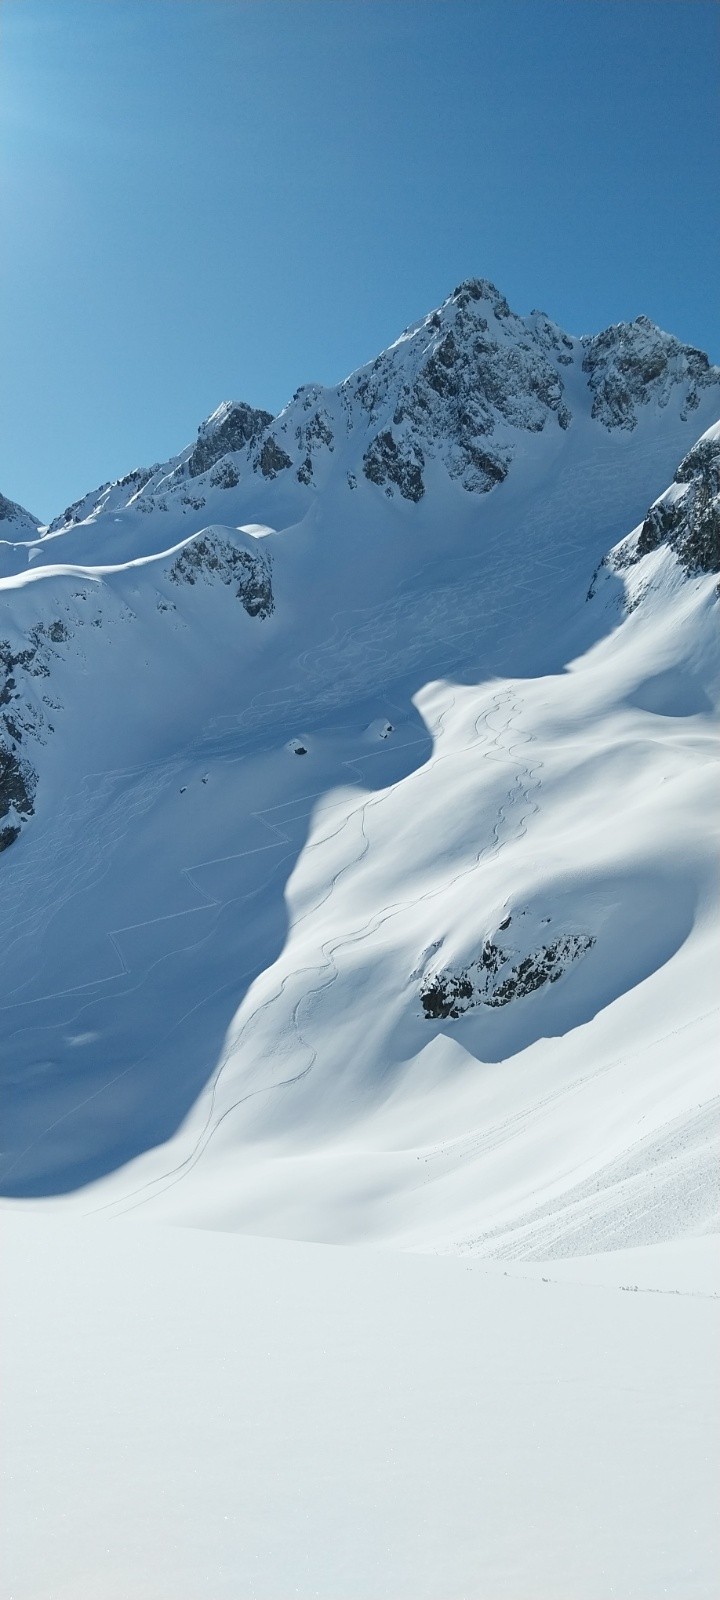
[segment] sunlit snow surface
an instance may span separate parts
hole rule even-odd
[[[7,557],[1,586],[11,650],[30,636],[43,641],[25,747],[39,773],[33,815],[0,860],[5,935],[0,997],[9,1333],[25,1351],[24,1377],[7,1395],[19,1432],[11,1489],[19,1498],[11,1600],[195,1600],[195,1596],[558,1600],[714,1595],[709,1452],[717,1432],[708,1344],[717,1308],[710,1250],[718,1219],[713,1147],[717,1110],[717,577],[687,577],[663,549],[625,575],[605,569],[586,600],[598,562],[639,523],[718,408],[715,391],[687,418],[672,395],[643,409],[632,433],[593,422],[578,360],[565,379],[572,426],[516,435],[508,479],[489,494],[470,494],[431,460],[424,497],[413,504],[358,475],[354,438],[339,438],[321,495],[282,479],[212,488],[192,521],[178,499],[144,513],[108,498],[98,516]],[[503,938],[521,959],[572,935],[593,941],[557,980],[506,1004],[428,1019],[421,994],[435,974],[462,972]],[[179,549],[201,532],[225,562],[270,560],[274,610],[250,616],[215,565],[184,586],[172,576]]]
[[[4,1403],[4,1461],[13,1468],[3,1489],[5,1593],[15,1600],[216,1600],[567,1600],[655,1600],[663,1594],[710,1598],[718,1563],[717,1301],[705,1298],[707,1242],[673,1267],[674,1292],[656,1292],[648,1284],[663,1282],[662,1254],[649,1268],[602,1256],[606,1283],[595,1283],[584,1262],[577,1284],[544,1266],[542,1280],[481,1263],[130,1225],[11,1215],[5,1218],[6,1359],[18,1374]]]

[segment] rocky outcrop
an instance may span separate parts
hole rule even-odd
[[[329,413],[325,409],[317,408],[309,419],[298,422],[295,428],[295,438],[297,449],[301,459],[297,472],[297,479],[306,486],[314,480],[314,460],[321,451],[332,453],[334,449],[334,434]],[[302,405],[304,411],[311,408],[314,392],[310,390],[304,394]],[[298,394],[303,395],[302,389]]]
[[[292,459],[271,434],[265,441],[255,463],[264,477],[272,479],[276,477],[279,472],[292,467]]]
[[[33,803],[37,780],[37,775],[29,764],[19,756],[16,749],[6,743],[0,734],[0,852],[5,850],[20,834],[21,824],[33,814]]]
[[[147,468],[137,468],[127,474],[117,482],[117,488],[129,488],[131,498],[143,489],[158,469],[157,464]]]
[[[593,598],[601,575],[630,573],[643,558],[665,546],[673,552],[681,568],[689,577],[720,572],[720,423],[701,438],[680,463],[670,487],[649,509],[643,523],[609,552],[593,578],[588,597]],[[640,594],[630,598],[631,609],[641,595],[642,585]]]
[[[634,429],[638,420],[639,410],[653,401],[661,407],[666,406],[673,391],[680,393],[681,413],[685,416],[699,405],[701,389],[713,383],[720,383],[720,369],[712,366],[704,352],[686,345],[657,327],[646,317],[640,316],[633,322],[614,325],[597,335],[583,340],[584,354],[583,365],[593,397],[591,415],[609,429]]]
[[[404,498],[416,502],[421,499],[425,491],[422,473],[424,458],[422,450],[416,445],[407,446],[404,450],[398,446],[391,431],[387,430],[376,436],[366,451],[363,460],[363,471],[370,481],[383,486],[391,493],[390,485],[396,486]]]
[[[341,394],[353,415],[359,403],[372,422],[388,419],[365,454],[374,481],[389,482],[388,433],[399,455],[419,465],[419,458],[440,458],[449,474],[470,492],[486,493],[505,479],[512,456],[512,431],[540,433],[549,421],[566,429],[572,418],[565,400],[562,366],[572,360],[573,343],[540,312],[524,321],[512,312],[506,300],[489,281],[470,279],[459,286],[444,306],[398,340],[382,357],[341,386]]]
[[[33,813],[38,778],[28,748],[45,737],[46,725],[44,714],[35,703],[36,697],[30,693],[29,678],[47,678],[50,674],[50,664],[58,646],[66,642],[70,635],[66,624],[59,619],[34,626],[29,635],[27,647],[13,650],[8,640],[0,640],[0,850],[4,850],[18,837],[22,825]]]
[[[193,585],[197,582],[218,580],[226,585],[235,587],[235,593],[249,616],[265,619],[274,611],[270,561],[260,551],[256,553],[240,548],[221,536],[206,533],[187,543],[169,570],[169,578],[173,583]]]
[[[457,1018],[467,1011],[480,1006],[499,1007],[526,996],[548,984],[557,982],[574,962],[582,957],[595,943],[594,937],[586,933],[566,933],[523,954],[498,935],[485,940],[480,955],[465,967],[455,970],[444,969],[428,977],[419,993],[424,1013],[427,1019]],[[509,918],[503,926],[509,926]]]
[[[240,476],[232,461],[223,457],[216,466],[210,477],[210,482],[213,487],[219,487],[225,489],[231,489],[236,487],[240,481]]]
[[[224,456],[232,452],[242,450],[256,442],[273,419],[271,413],[240,402],[226,402],[199,428],[197,442],[188,461],[189,476],[197,476],[209,469]]]

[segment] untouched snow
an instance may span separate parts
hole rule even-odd
[[[7,1386],[14,1551],[6,1600],[196,1600],[196,1596],[560,1600],[715,1595],[710,1458],[717,1436],[710,1340],[717,1316],[717,837],[718,577],[711,564],[720,372],[643,320],[579,342],[536,313],[521,321],[489,284],[470,283],[337,390],[302,389],[279,418],[226,403],[174,460],[93,492],[44,531],[0,543],[0,912],[5,930],[0,991],[8,1349],[22,1375]],[[451,993],[461,1004],[430,1014],[426,996]]]
[[[196,1600],[200,1594],[246,1600],[458,1600],[652,1600],[669,1593],[691,1600],[712,1595],[719,1557],[714,1490],[718,1469],[717,1343],[719,1304],[690,1294],[636,1293],[569,1282],[520,1281],[469,1263],[118,1224],[80,1223],[10,1214],[4,1218],[5,1357],[21,1375],[6,1394],[3,1457],[13,1468],[2,1495],[8,1528],[3,1561],[11,1600]],[[53,1307],[49,1361],[47,1313]]]

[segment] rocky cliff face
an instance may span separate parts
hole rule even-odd
[[[185,546],[170,568],[168,578],[175,584],[193,585],[198,582],[211,582],[216,579],[233,588],[248,615],[264,619],[274,611],[270,561],[261,551],[251,552],[234,544],[219,530],[211,529]]]
[[[720,429],[715,428],[702,437],[680,464],[671,487],[650,509],[642,525],[635,549],[638,559],[665,543],[673,550],[680,564],[689,575],[720,571]]]
[[[710,365],[707,355],[664,332],[643,315],[631,323],[618,324],[593,337],[584,339],[583,371],[588,375],[589,386],[593,397],[591,415],[608,428],[635,429],[641,408],[654,403],[665,408],[674,392],[680,395],[682,416],[686,416],[699,407],[701,390],[718,383],[719,369]]]
[[[33,813],[38,778],[33,752],[51,730],[46,708],[57,708],[51,697],[31,680],[50,679],[53,659],[68,637],[68,631],[61,619],[32,627],[23,648],[13,647],[9,639],[0,639],[0,851],[5,850],[19,835],[22,826]]]
[[[241,402],[224,403],[198,430],[198,440],[187,463],[188,474],[193,477],[199,476],[228,454],[243,450],[257,440],[273,420],[271,413],[251,407]]]
[[[592,600],[608,576],[621,576],[625,584],[628,609],[633,609],[646,592],[660,580],[662,568],[657,565],[664,552],[685,577],[694,578],[720,571],[720,424],[716,424],[701,437],[680,463],[668,488],[650,507],[642,523],[608,553],[593,577],[588,596]],[[657,558],[653,562],[645,561],[650,556]]]

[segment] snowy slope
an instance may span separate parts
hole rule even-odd
[[[14,1537],[6,1600],[305,1595],[391,1600],[401,1595],[586,1600],[715,1594],[716,1560],[707,1474],[717,1397],[707,1358],[716,1309],[717,781],[720,369],[643,319],[575,340],[539,312],[519,319],[490,283],[474,279],[338,388],[304,387],[276,419],[239,401],[222,405],[175,458],[92,492],[44,529],[14,508],[0,552],[0,859],[3,1226],[11,1275],[7,1335],[22,1374],[7,1393]]]
[[[18,1375],[3,1405],[4,1594],[23,1600],[198,1600],[431,1600],[655,1600],[662,1595],[711,1600],[717,1573],[717,1301],[705,1300],[686,1275],[681,1293],[635,1292],[637,1266],[622,1289],[585,1283],[517,1280],[480,1264],[155,1228],[5,1215],[4,1278],[13,1313],[4,1332],[5,1357]]]
[[[5,955],[1,1017],[6,1046],[5,1192],[22,1197],[79,1191],[81,1206],[148,1206],[159,1214],[313,1238],[361,1238],[513,1253],[626,1244],[707,1226],[715,1205],[706,1156],[713,856],[707,832],[717,668],[711,464],[693,477],[697,431],[719,408],[720,372],[642,319],[578,342],[537,313],[520,320],[491,285],[474,280],[336,391],[302,390],[276,421],[246,406],[222,407],[176,460],[92,496],[18,551],[17,571],[1,580],[5,613],[2,768]],[[684,559],[668,523],[700,495],[711,507],[707,551]],[[692,1074],[672,1066],[677,1029],[699,1032]],[[503,466],[503,476],[479,465],[481,449]],[[648,520],[647,507],[679,475]]]

